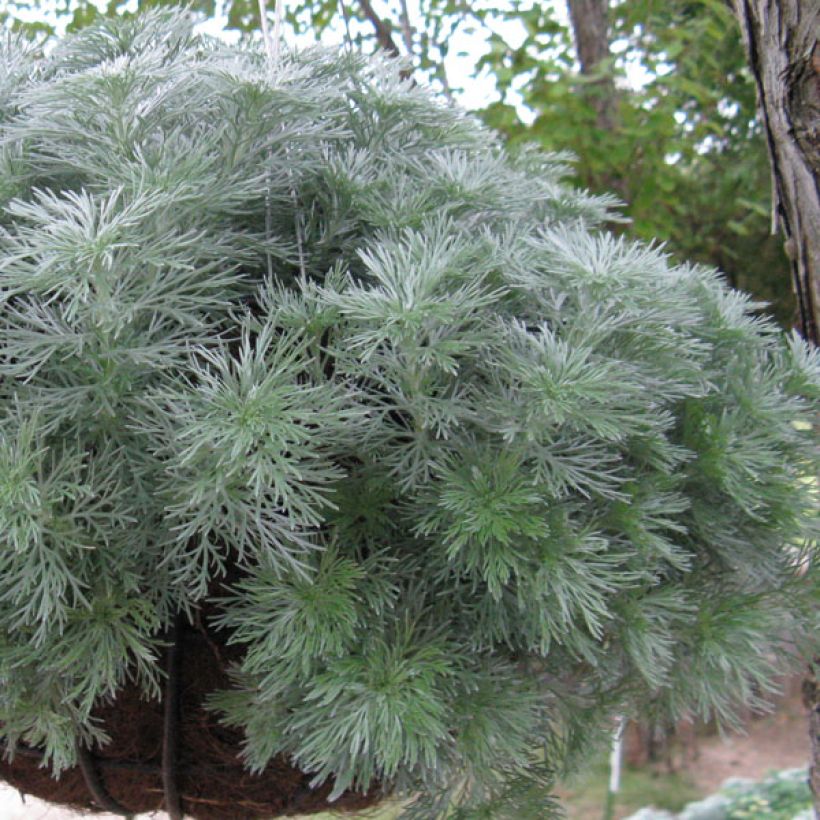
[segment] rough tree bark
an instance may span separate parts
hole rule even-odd
[[[596,124],[599,129],[612,130],[617,125],[617,97],[612,72],[604,64],[611,58],[609,37],[608,8],[608,0],[567,0],[568,8],[576,51],[582,75],[586,77],[595,78],[590,87],[589,99],[596,112]]]
[[[809,718],[809,729],[812,757],[809,780],[812,792],[816,816],[820,817],[820,681],[820,657],[816,657],[809,667],[809,673],[803,682],[802,690],[804,704],[807,709]]]
[[[773,179],[773,228],[782,230],[786,251],[791,261],[792,283],[797,301],[798,325],[803,337],[818,345],[818,310],[820,306],[820,193],[817,188],[820,169],[820,48],[818,44],[818,26],[820,22],[820,7],[812,0],[733,0],[745,42],[750,67],[756,82],[763,126],[766,134]]]
[[[797,303],[797,323],[804,338],[817,346],[820,302],[820,193],[817,186],[820,169],[820,46],[818,42],[820,8],[814,0],[733,0],[745,42],[750,67],[756,83],[763,125],[765,130],[773,177],[773,230],[780,229],[785,237],[785,248],[791,264],[792,283]],[[819,656],[811,663],[803,687],[804,702],[808,712],[812,760],[810,778],[816,813],[820,816],[820,663]]]

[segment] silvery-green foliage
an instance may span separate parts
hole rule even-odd
[[[614,714],[715,714],[728,721],[738,700],[760,700],[785,653],[781,639],[801,637],[811,619],[812,403],[818,397],[817,357],[795,338],[784,339],[744,296],[728,289],[713,271],[671,265],[660,250],[614,237],[601,228],[614,202],[562,186],[563,157],[507,153],[471,119],[403,80],[389,63],[315,50],[285,53],[271,68],[260,53],[196,38],[184,16],[165,14],[102,23],[64,41],[45,59],[11,40],[0,58],[0,164],[0,719],[6,739],[42,746],[56,771],[72,763],[75,739],[104,741],[91,710],[130,679],[155,694],[162,635],[177,611],[190,615],[207,600],[225,640],[245,650],[230,691],[214,693],[209,706],[245,731],[244,759],[256,771],[280,753],[339,791],[376,787],[419,796],[410,813],[431,818],[457,802],[461,816],[546,817],[551,777],[578,762]]]

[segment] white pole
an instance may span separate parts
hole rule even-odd
[[[267,55],[268,59],[269,68],[272,68],[275,58],[272,41],[270,35],[267,18],[266,4],[265,0],[258,0],[261,27]],[[277,8],[279,1],[277,0]]]
[[[623,735],[626,721],[623,716],[618,716],[613,734],[609,760],[610,773],[608,790],[604,812],[604,820],[611,820],[614,813],[615,798],[620,788]]]
[[[284,13],[284,0],[276,0],[275,11],[274,36],[274,43],[272,51],[274,60],[278,62],[281,40],[281,32]]]

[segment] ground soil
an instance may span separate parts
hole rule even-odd
[[[809,738],[806,712],[801,700],[800,688],[801,678],[796,677],[782,682],[783,694],[776,699],[776,708],[770,713],[745,715],[745,733],[722,734],[712,727],[701,727],[681,733],[667,759],[651,764],[654,770],[660,773],[671,768],[685,774],[701,794],[708,794],[717,790],[726,779],[734,776],[760,780],[772,771],[806,766],[809,759]]]
[[[747,721],[747,735],[699,737],[699,748],[694,759],[687,767],[690,777],[701,793],[706,794],[716,791],[726,779],[732,777],[744,777],[760,780],[773,770],[805,767],[809,759],[809,738],[807,717],[799,692],[800,678],[788,682],[788,690],[785,697],[779,699],[778,707],[771,715],[751,716]]]

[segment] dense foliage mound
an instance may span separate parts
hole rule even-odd
[[[92,26],[42,58],[18,42],[5,44],[0,64],[0,636],[0,719],[7,750],[22,749],[58,773],[75,765],[79,748],[106,746],[106,711],[129,686],[156,697],[163,686],[163,653],[176,615],[206,638],[233,682],[207,696],[208,715],[243,732],[235,750],[253,772],[289,760],[334,799],[348,790],[421,794],[410,811],[430,819],[456,799],[469,815],[544,817],[551,778],[584,755],[615,714],[650,713],[660,719],[695,712],[731,718],[733,702],[758,699],[769,688],[787,638],[807,632],[811,591],[806,542],[812,500],[809,402],[817,397],[817,362],[799,340],[786,338],[713,271],[671,265],[661,252],[603,231],[612,202],[562,187],[560,157],[506,154],[486,129],[407,82],[387,63],[316,50],[285,54],[268,66],[263,53],[198,38],[182,16],[161,15]]]

